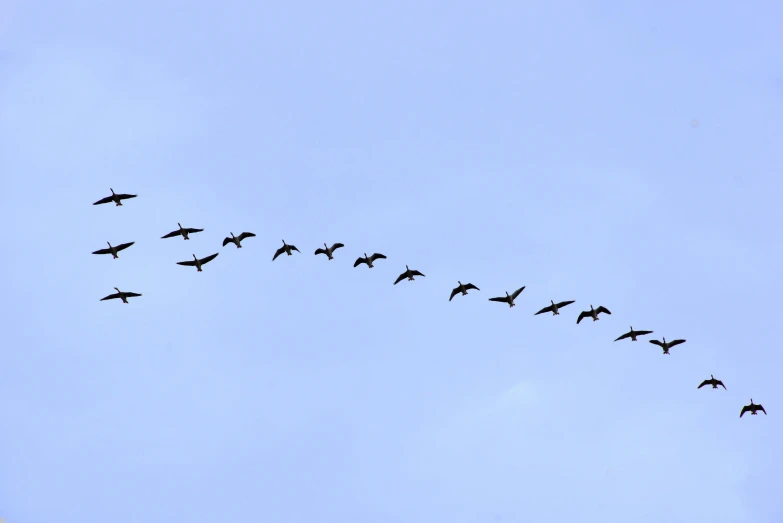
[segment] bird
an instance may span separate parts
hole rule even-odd
[[[620,336],[614,341],[618,341],[630,337],[632,341],[637,341],[637,336],[646,335],[653,333],[653,331],[634,331],[631,325],[630,331]]]
[[[121,200],[133,198],[137,197],[137,195],[125,194],[117,194],[110,188],[112,195],[101,199],[93,203],[93,205],[97,205],[104,204],[111,202],[115,202],[116,206],[122,206]]]
[[[194,266],[197,268],[197,272],[202,272],[202,265],[203,265],[211,261],[218,256],[219,253],[215,253],[199,260],[193,253],[194,260],[189,261],[175,262],[179,265],[186,266]]]
[[[340,243],[334,243],[331,247],[327,247],[327,243],[324,243],[324,248],[319,248],[315,251],[314,255],[323,254],[327,255],[329,261],[333,260],[333,252],[337,249],[344,247],[344,244]]]
[[[662,342],[657,340],[649,340],[650,343],[660,346],[663,350],[663,354],[670,354],[668,350],[674,346],[687,342],[683,339],[677,339],[670,342],[666,342],[665,337],[664,337]]]
[[[452,290],[449,301],[452,301],[453,297],[459,293],[461,293],[463,296],[468,294],[466,290],[473,289],[479,291],[480,289],[471,283],[466,284],[462,284],[462,282],[458,280],[458,286]]]
[[[579,316],[576,323],[579,324],[581,320],[587,317],[592,317],[593,321],[597,321],[599,319],[598,315],[601,313],[605,313],[611,315],[611,312],[603,306],[599,306],[598,309],[594,309],[591,303],[591,311],[582,311]]]
[[[91,254],[99,254],[97,255],[106,254],[112,254],[114,260],[119,257],[117,253],[120,251],[132,246],[135,242],[124,243],[116,246],[112,246],[109,242],[106,243],[110,246],[108,248],[100,249]]]
[[[224,247],[230,243],[234,243],[238,249],[242,247],[240,242],[246,238],[251,237],[255,237],[256,235],[250,232],[245,232],[241,233],[238,237],[234,236],[233,232],[231,232],[231,237],[224,238],[222,245]]]
[[[395,280],[394,285],[395,285],[401,281],[406,278],[410,281],[414,281],[414,276],[418,276],[425,277],[425,275],[417,270],[413,270],[409,269],[408,265],[406,265],[406,271],[399,275],[397,279]]]
[[[374,267],[373,262],[378,259],[386,259],[387,257],[380,253],[375,253],[371,256],[368,257],[366,253],[364,253],[364,257],[360,257],[354,262],[354,268],[363,263],[368,265],[370,269]]]
[[[726,390],[726,388],[722,381],[715,379],[713,375],[711,373],[711,378],[707,380],[705,380],[696,388],[699,389],[706,385],[711,385],[713,389],[717,389],[718,385],[723,386],[724,390]]]
[[[162,239],[174,237],[179,235],[183,235],[182,236],[184,240],[189,240],[189,234],[201,232],[205,229],[183,228],[179,222],[178,223],[179,229],[173,231],[161,237]]]
[[[511,295],[506,291],[506,297],[498,297],[490,298],[489,301],[500,302],[504,302],[508,303],[509,307],[514,307],[515,305],[514,301],[518,296],[525,288],[525,285],[512,293]]]
[[[573,301],[575,300],[565,301],[555,304],[553,300],[549,300],[551,301],[551,305],[541,309],[541,310],[534,314],[536,315],[541,314],[547,312],[551,312],[555,315],[559,315],[559,309],[575,302]]]
[[[273,257],[273,261],[279,256],[285,252],[289,256],[291,256],[293,251],[301,252],[293,245],[286,244],[285,240],[281,240],[283,241],[283,246],[276,251]]]
[[[118,288],[114,287],[115,290],[117,290],[117,293],[111,294],[103,298],[99,301],[114,299],[118,298],[122,300],[122,302],[126,304],[128,303],[127,298],[134,297],[139,297],[143,295],[137,293],[131,292],[121,292]]]
[[[764,408],[761,404],[754,404],[751,397],[750,404],[743,407],[740,414],[740,419],[744,414],[745,412],[749,412],[753,415],[757,415],[757,411],[761,410],[766,416],[767,414]]]

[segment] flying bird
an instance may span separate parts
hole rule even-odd
[[[162,239],[175,237],[181,235],[184,240],[189,240],[189,234],[197,233],[202,231],[205,229],[187,228],[183,228],[179,222],[178,223],[179,228],[161,237]]]
[[[553,300],[549,300],[551,301],[551,305],[541,309],[534,315],[543,314],[541,313],[551,312],[555,315],[559,315],[559,309],[568,305],[574,303],[574,300],[560,302],[555,304]]]
[[[101,199],[93,203],[93,205],[97,205],[104,204],[111,202],[115,202],[116,206],[122,206],[121,200],[133,198],[137,197],[137,195],[125,194],[117,194],[110,188],[112,195]]]
[[[637,341],[637,336],[647,335],[653,333],[653,331],[634,331],[631,325],[630,331],[618,337],[615,342],[620,340],[625,339],[630,337],[632,341]]]
[[[663,354],[670,354],[668,350],[674,346],[687,342],[683,339],[677,339],[670,342],[666,342],[665,336],[662,342],[657,340],[649,340],[650,343],[657,345],[663,349]]]
[[[255,237],[256,235],[250,232],[245,232],[241,233],[238,237],[234,236],[233,232],[231,232],[231,237],[224,238],[222,245],[224,247],[230,243],[234,243],[238,249],[242,247],[240,242],[246,238],[251,237]]]
[[[600,306],[596,309],[593,308],[592,304],[590,304],[591,310],[589,311],[582,311],[579,316],[576,323],[579,324],[584,318],[588,317],[592,317],[593,321],[599,320],[598,314],[603,313],[611,315],[611,312],[603,306]]]
[[[334,243],[331,247],[327,247],[327,243],[324,243],[324,249],[320,248],[315,251],[315,255],[324,254],[328,257],[328,261],[333,259],[333,252],[337,249],[344,247],[344,244],[340,243]]]
[[[133,245],[135,242],[124,243],[116,246],[112,246],[109,242],[106,243],[110,246],[108,248],[100,249],[91,253],[99,255],[106,254],[112,254],[114,260],[119,257],[117,253]]]
[[[726,388],[722,381],[715,379],[713,375],[711,373],[711,378],[703,381],[697,388],[698,389],[702,388],[702,387],[707,385],[711,385],[713,389],[717,389],[719,385],[723,387],[725,391],[727,389]]]
[[[134,297],[139,297],[143,295],[137,293],[131,292],[121,292],[118,288],[114,287],[115,290],[117,290],[117,293],[111,294],[98,301],[103,301],[113,299],[117,299],[117,298],[121,299],[123,303],[128,304],[127,298]]]
[[[292,256],[292,251],[301,252],[293,245],[286,244],[285,240],[281,240],[283,241],[283,246],[276,251],[273,257],[273,261],[279,256],[285,252],[288,256]]]
[[[364,257],[360,257],[354,262],[354,268],[363,263],[368,265],[368,268],[374,268],[373,262],[378,259],[386,259],[387,257],[380,253],[375,253],[371,256],[368,257],[366,253],[364,253]]]
[[[203,272],[201,266],[211,261],[218,256],[219,252],[200,259],[198,259],[194,253],[193,256],[194,260],[178,262],[175,262],[179,265],[186,266],[194,266],[197,268],[197,272]]]
[[[766,416],[767,414],[764,408],[761,404],[754,404],[751,397],[750,404],[743,407],[740,414],[740,419],[746,412],[750,412],[752,416],[753,415],[757,415],[757,411],[762,411]]]
[[[514,301],[525,288],[525,285],[512,293],[511,295],[506,291],[506,297],[498,297],[490,298],[489,301],[499,302],[503,302],[508,303],[509,307],[514,307],[515,305]]]
[[[395,280],[394,285],[395,285],[401,281],[406,278],[410,281],[414,281],[414,276],[418,276],[425,277],[425,275],[417,270],[411,270],[406,264],[406,271],[399,275],[397,279]]]
[[[453,297],[459,293],[461,293],[463,296],[468,294],[466,290],[473,289],[479,291],[480,289],[471,283],[466,284],[462,284],[462,282],[458,280],[458,286],[452,290],[449,301],[452,301]]]

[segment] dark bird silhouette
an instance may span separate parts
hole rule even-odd
[[[137,293],[131,292],[121,292],[118,288],[114,287],[117,293],[111,294],[98,301],[102,301],[120,298],[124,304],[128,304],[127,298],[134,297],[139,297],[143,295]]]
[[[231,231],[231,237],[224,238],[222,245],[224,247],[230,243],[234,243],[237,248],[242,248],[241,241],[249,237],[255,237],[256,235],[250,232],[245,232],[241,233],[238,237],[234,235]]]
[[[373,262],[377,259],[384,259],[388,258],[384,255],[379,253],[375,253],[368,257],[364,252],[364,257],[360,257],[354,262],[354,268],[363,263],[368,265],[369,269],[374,267]]]
[[[649,340],[650,343],[657,345],[663,349],[663,354],[670,354],[668,350],[674,346],[687,342],[683,339],[677,339],[670,342],[666,342],[665,336],[662,341],[654,340]]]
[[[740,419],[746,412],[750,412],[752,416],[753,415],[757,415],[757,411],[762,411],[766,416],[767,414],[764,408],[761,404],[754,404],[751,397],[750,404],[743,407],[740,414]]]
[[[283,241],[283,246],[276,251],[273,257],[273,261],[279,256],[284,253],[291,257],[292,251],[301,252],[293,245],[286,244],[285,240],[281,240]]]
[[[425,275],[417,270],[411,270],[406,264],[406,271],[399,275],[397,279],[395,280],[394,285],[395,285],[401,281],[406,278],[410,281],[414,281],[414,276],[418,276],[425,277]]]
[[[129,199],[137,197],[137,195],[125,194],[117,194],[110,188],[112,195],[101,199],[93,203],[93,205],[97,205],[104,204],[111,202],[115,202],[116,206],[122,206],[121,200]]]
[[[653,331],[634,331],[631,325],[630,331],[618,337],[615,341],[617,341],[628,338],[630,337],[632,341],[637,341],[637,336],[647,335],[653,333]]]
[[[591,310],[589,311],[582,311],[579,316],[576,323],[579,324],[584,318],[588,317],[592,317],[593,321],[599,320],[598,314],[603,313],[611,315],[611,312],[603,306],[600,306],[596,309],[593,308],[592,304],[590,304]]]
[[[118,252],[123,250],[133,245],[135,242],[124,243],[116,246],[112,246],[109,242],[106,243],[110,246],[108,248],[100,249],[91,253],[99,255],[106,254],[112,254],[114,260],[119,257]]]
[[[717,389],[719,385],[723,387],[725,391],[727,389],[726,388],[722,381],[715,379],[713,375],[711,373],[711,378],[703,381],[697,388],[698,389],[702,388],[702,387],[707,385],[711,385],[713,389]]]
[[[463,285],[458,279],[458,286],[452,290],[449,301],[452,301],[453,297],[459,293],[461,293],[463,296],[468,294],[466,290],[473,289],[479,291],[480,289],[471,283],[465,284]]]
[[[161,237],[162,239],[175,237],[181,235],[184,240],[189,240],[189,234],[197,233],[202,231],[205,229],[187,228],[183,228],[179,222],[178,223],[179,228]]]
[[[324,243],[324,249],[320,248],[315,251],[315,255],[324,254],[328,257],[328,261],[333,259],[333,252],[337,249],[344,247],[344,244],[340,243],[334,243],[331,247],[327,247],[327,243]]]
[[[202,265],[203,265],[211,261],[218,256],[219,252],[214,254],[210,255],[199,260],[194,253],[193,256],[194,260],[179,262],[175,262],[179,265],[186,266],[194,266],[197,268],[197,272],[202,272]]]
[[[490,298],[489,301],[499,302],[503,302],[507,303],[510,307],[514,307],[515,305],[514,301],[525,288],[524,286],[514,291],[511,295],[506,291],[506,297],[498,297]]]
[[[551,305],[541,309],[534,315],[537,315],[548,312],[552,312],[554,316],[555,315],[559,315],[559,309],[568,305],[574,303],[574,300],[560,302],[555,304],[553,300],[549,300],[551,301]]]

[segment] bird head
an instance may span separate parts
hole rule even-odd
[[[363,253],[365,258],[369,258],[368,257],[366,253],[365,251],[364,253]]]
[[[116,289],[118,293],[121,292],[117,287],[114,287],[115,291]]]
[[[461,281],[458,280],[458,283],[461,287],[462,283],[461,285]]]
[[[115,193],[111,187],[110,190],[112,193],[113,196]]]

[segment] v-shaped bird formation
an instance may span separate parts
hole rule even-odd
[[[200,258],[193,254],[193,260],[175,262],[178,266],[196,267],[197,272],[203,272],[203,266],[215,259],[220,253],[216,253]],[[111,195],[94,202],[93,206],[114,202],[116,206],[123,206],[122,201],[138,197],[134,194],[117,194],[110,188]],[[581,311],[576,320],[576,325],[589,316],[594,321],[599,321],[599,314],[612,315],[608,308],[601,306],[595,309],[591,303],[590,310]],[[570,300],[556,302],[550,299],[550,304],[540,309],[535,315],[551,312],[553,317],[560,315],[562,309],[576,301]],[[190,240],[189,235],[205,231],[199,228],[187,228],[178,223],[178,228],[164,235],[161,239],[172,238],[180,235],[185,240]],[[122,243],[115,246],[107,242],[108,247],[97,250],[91,254],[111,254],[114,259],[119,259],[118,253],[132,246],[135,242]],[[368,268],[372,269],[376,260],[387,259],[386,255],[376,252],[369,257],[365,251],[353,264],[354,269],[362,264],[366,264]],[[511,308],[516,306],[515,301],[524,290],[524,285],[510,294],[505,290],[505,296],[489,298],[489,301],[505,303]],[[664,355],[670,355],[670,349],[686,342],[686,339],[675,339],[667,342],[665,337],[660,340],[647,340],[652,344],[659,346]],[[329,246],[325,243],[314,251],[314,255],[324,254],[330,262],[334,259],[335,251],[346,246],[337,242]],[[468,296],[468,290],[481,291],[474,283],[464,284],[458,280],[458,285],[450,291],[449,302],[457,295]],[[232,242],[237,248],[242,248],[241,241],[256,236],[253,232],[242,232],[238,237],[231,232],[229,237],[225,237],[222,243],[223,248]],[[117,292],[103,297],[100,301],[119,299],[128,305],[128,298],[143,296],[135,292],[121,291],[118,287],[113,287]],[[629,331],[616,338],[614,342],[630,338],[631,342],[636,342],[638,337],[654,334],[652,330],[636,330],[631,326]],[[404,280],[415,281],[415,277],[426,277],[420,270],[412,269],[406,264],[406,270],[395,279],[394,286]],[[283,239],[283,245],[274,252],[272,262],[283,254],[292,256],[293,252],[302,253],[295,245],[289,244]],[[760,411],[767,414],[762,404],[755,404],[751,398],[750,403],[741,409],[740,418],[747,412],[754,416]],[[726,390],[725,384],[711,374],[710,379],[706,379],[699,384],[697,390],[710,384],[713,390],[721,386]]]

